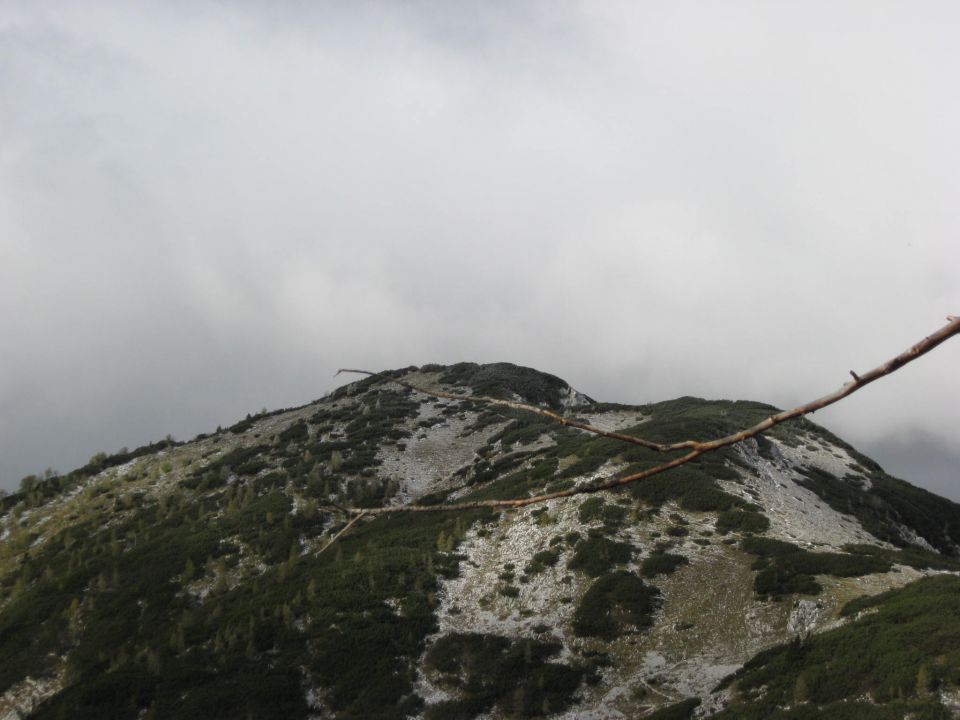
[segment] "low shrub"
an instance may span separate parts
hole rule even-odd
[[[574,613],[573,630],[578,637],[594,637],[610,640],[625,632],[641,630],[653,624],[653,612],[659,607],[660,593],[656,588],[645,584],[639,577],[627,571],[619,571],[602,576],[596,580],[582,597]]]
[[[604,537],[589,537],[578,542],[574,549],[574,554],[566,566],[571,569],[581,570],[591,577],[597,577],[610,569],[615,565],[629,562],[633,553],[633,549],[629,544],[613,541]]]
[[[811,552],[789,543],[768,538],[748,537],[741,542],[741,549],[758,557],[753,566],[758,572],[753,586],[759,596],[770,598],[792,593],[809,594],[818,594],[822,588],[815,580],[814,575],[830,575],[840,577],[852,577],[888,571],[891,566],[889,561],[875,555],[817,552]]]
[[[922,579],[898,589],[850,602],[841,613],[849,618],[868,608],[875,611],[832,630],[764,651],[747,662],[744,667],[721,685],[737,684],[736,700],[724,711],[715,716],[720,720],[775,718],[882,720],[909,717],[936,720],[950,716],[935,696],[928,697],[936,687],[954,687],[960,679],[960,577],[941,575]],[[849,702],[851,698],[869,697],[872,702]]]
[[[525,569],[525,573],[532,576],[541,573],[548,567],[552,567],[558,562],[560,555],[560,551],[558,547],[554,546],[534,554]]]
[[[513,641],[498,635],[454,633],[442,637],[428,650],[424,664],[427,672],[433,675],[440,686],[454,692],[459,697],[428,707],[425,717],[431,720],[446,720],[452,718],[470,718],[497,707],[506,716],[528,717],[560,712],[569,706],[584,675],[584,669],[550,661],[562,648],[561,643],[524,639]]]
[[[693,712],[701,703],[700,699],[696,698],[689,698],[677,703],[661,708],[646,716],[646,720],[687,720],[693,717]]]
[[[667,553],[654,553],[642,561],[641,566],[641,572],[644,577],[654,577],[660,575],[668,575],[673,573],[680,567],[689,563],[689,559],[682,555]]]
[[[761,513],[747,510],[728,510],[718,513],[716,529],[721,535],[734,531],[745,533],[761,533],[766,531],[770,525],[769,519]]]

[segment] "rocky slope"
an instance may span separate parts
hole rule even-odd
[[[22,492],[3,499],[0,532],[0,717],[283,717],[390,718],[551,717],[936,718],[955,716],[960,675],[960,506],[886,475],[875,463],[806,420],[614,493],[582,495],[513,511],[403,514],[366,520],[321,553],[345,519],[325,508],[521,497],[647,468],[663,456],[511,410],[417,394],[393,381],[539,403],[598,425],[661,441],[715,437],[751,424],[774,410],[759,403],[683,399],[641,407],[599,404],[552,376],[505,363],[396,370],[349,385],[308,406],[255,416],[187,443],[164,442],[112,456],[97,455],[86,467],[62,477],[26,480]]]

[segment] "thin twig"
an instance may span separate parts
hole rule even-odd
[[[345,508],[335,505],[331,506],[341,512],[350,513],[356,513],[344,527],[331,538],[325,546],[315,553],[317,555],[321,554],[333,545],[339,538],[345,534],[359,521],[367,514],[365,511],[354,508]]]
[[[851,373],[854,379],[835,391],[791,410],[775,414],[751,427],[721,438],[709,441],[686,440],[682,442],[666,445],[606,431],[587,424],[569,420],[546,409],[521,403],[483,396],[458,395],[421,388],[400,380],[390,379],[402,386],[435,397],[500,405],[541,415],[568,426],[576,427],[595,434],[641,445],[662,451],[689,449],[687,454],[656,466],[621,478],[612,478],[602,483],[585,486],[578,486],[561,491],[512,500],[491,500],[439,505],[405,505],[376,508],[339,508],[351,514],[357,514],[354,520],[366,515],[380,515],[399,512],[448,512],[495,508],[516,508],[560,498],[609,490],[639,481],[685,464],[706,453],[742,442],[787,421],[806,415],[833,404],[857,391],[866,385],[901,368],[960,332],[960,317],[948,316],[948,324],[885,363],[861,375]],[[378,375],[369,371],[343,369],[337,372],[348,372]]]

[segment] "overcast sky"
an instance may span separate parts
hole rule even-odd
[[[183,440],[256,411],[303,404],[335,388],[340,365],[382,369],[429,363],[512,361],[556,374],[597,399],[641,403],[683,395],[753,399],[789,406],[817,397],[906,348],[960,312],[960,5],[953,2],[336,2],[0,2],[0,487],[14,488],[26,473],[80,466],[96,451],[133,447],[171,434]],[[815,418],[904,477],[960,501],[960,338]]]

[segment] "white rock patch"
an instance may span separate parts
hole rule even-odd
[[[403,449],[394,445],[380,446],[377,457],[382,461],[378,472],[379,476],[397,479],[399,490],[393,502],[405,504],[429,493],[454,487],[458,482],[451,476],[459,469],[476,461],[477,451],[488,443],[489,438],[504,428],[505,423],[488,426],[482,430],[463,436],[464,431],[477,420],[475,413],[465,413],[464,417],[458,416],[444,417],[432,403],[421,404],[421,413],[407,424],[414,434],[402,442]],[[436,424],[430,427],[428,432],[420,432],[419,421],[436,419]]]
[[[756,476],[745,472],[742,483],[726,480],[717,481],[724,490],[760,505],[771,522],[770,536],[787,541],[811,547],[828,547],[839,549],[845,544],[880,543],[877,539],[865,530],[856,518],[836,511],[813,492],[797,484],[795,472],[788,462],[790,448],[771,438],[775,448],[774,461],[759,456],[756,443],[748,442],[738,445],[738,452],[756,470]],[[823,451],[822,456],[833,456]],[[753,492],[745,492],[747,487]]]
[[[62,689],[63,679],[63,674],[61,673],[53,677],[35,678],[28,677],[9,688],[0,698],[0,720],[18,720],[30,714],[41,702],[54,695]]]

